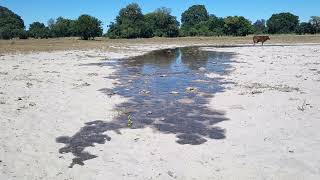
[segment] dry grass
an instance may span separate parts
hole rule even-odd
[[[92,41],[88,41],[80,40],[77,38],[64,38],[44,39],[14,40],[0,40],[0,53],[32,52],[37,51],[45,51],[66,50],[77,49],[75,50],[92,49],[110,50],[115,47],[121,47],[139,45],[144,44],[149,45],[168,45],[172,44],[177,45],[225,45],[248,44],[252,44],[252,36],[248,36],[246,37],[192,37],[170,38],[161,38],[139,39],[117,39],[99,38]],[[305,35],[301,36],[295,35],[273,35],[268,43],[270,44],[279,43],[289,44],[294,43],[320,43],[320,35]]]

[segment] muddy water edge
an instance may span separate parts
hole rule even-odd
[[[112,120],[93,120],[88,122],[77,132],[73,135],[69,136],[60,136],[55,140],[59,143],[63,143],[66,145],[58,151],[61,153],[71,153],[75,156],[69,167],[72,168],[75,164],[84,165],[84,161],[98,157],[85,151],[86,147],[94,146],[94,143],[103,144],[107,141],[111,141],[111,137],[108,136],[108,131],[114,131],[121,135],[120,130],[126,128],[139,129],[149,127],[160,133],[169,134],[175,134],[177,139],[176,142],[180,144],[200,145],[211,139],[224,139],[226,136],[226,130],[216,125],[220,122],[228,120],[223,111],[210,109],[207,105],[210,99],[216,93],[224,91],[224,84],[230,83],[223,78],[230,70],[234,54],[227,52],[216,52],[200,50],[200,47],[184,47],[186,48],[167,49],[154,51],[145,55],[128,59],[114,60],[109,60],[96,64],[81,64],[84,66],[112,66],[118,70],[105,80],[116,79],[121,82],[111,89],[105,88],[98,90],[102,93],[112,96],[116,94],[129,99],[128,101],[117,105],[114,110],[120,114]],[[205,75],[213,72],[220,75],[219,78],[209,78]]]

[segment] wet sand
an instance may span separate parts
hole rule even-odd
[[[320,45],[307,46],[280,46],[220,48],[204,48],[205,50],[232,53],[227,71],[223,73],[201,70],[203,74],[213,82],[219,80],[220,91],[214,91],[206,97],[205,106],[208,111],[216,112],[226,120],[210,124],[202,115],[198,120],[223,130],[223,138],[211,138],[190,124],[195,117],[189,119],[186,124],[173,122],[169,122],[162,132],[154,126],[160,121],[151,121],[149,125],[136,127],[134,112],[133,114],[133,128],[116,128],[113,123],[123,112],[116,109],[128,103],[130,97],[120,91],[126,83],[122,76],[118,76],[120,66],[104,66],[105,59],[116,59],[145,53],[158,48],[168,48],[167,46],[157,47],[142,46],[116,53],[96,51],[63,51],[47,53],[17,54],[13,55],[7,54],[0,57],[0,124],[0,179],[171,179],[317,179],[320,175],[319,163],[320,137],[319,129],[320,109]],[[89,137],[98,132],[94,141],[79,141],[84,148],[80,157],[88,157],[88,161],[78,161],[69,167],[76,155],[65,149],[70,142],[70,137]],[[187,107],[194,108],[190,105],[192,97],[183,97],[176,100]],[[176,116],[181,121],[188,116],[181,114]],[[157,115],[156,111],[149,112],[145,109],[147,115]],[[177,111],[168,111],[164,118]],[[132,112],[129,108],[125,108],[124,113]],[[119,92],[110,94],[110,89]],[[137,105],[132,110],[142,109]],[[193,133],[197,136],[187,136]]]

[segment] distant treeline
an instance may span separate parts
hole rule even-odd
[[[300,22],[299,17],[291,13],[283,13],[273,14],[267,21],[263,19],[257,21],[253,23],[242,16],[229,16],[224,18],[209,14],[204,5],[193,5],[181,14],[181,25],[176,17],[171,15],[170,9],[166,8],[157,8],[154,12],[143,14],[141,9],[138,4],[133,3],[120,10],[114,22],[109,25],[109,29],[105,35],[110,38],[139,38],[162,37],[207,36],[245,36],[249,34],[288,34],[292,33],[301,34],[316,34],[320,32],[320,16],[312,16],[308,22]],[[78,36],[85,40],[92,39],[103,35],[102,22],[96,18],[89,15],[82,15],[76,20],[67,19],[62,17],[55,19],[49,19],[47,27],[44,23],[36,22],[30,24],[29,29],[25,30],[24,22],[21,17],[7,8],[0,6],[0,39],[21,38],[19,39],[36,38],[71,37]]]

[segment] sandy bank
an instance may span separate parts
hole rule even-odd
[[[226,130],[226,139],[211,140],[201,145],[181,145],[175,142],[176,138],[175,134],[164,134],[149,128],[132,130],[132,129],[121,130],[121,134],[109,132],[113,141],[96,145],[85,150],[99,157],[86,162],[85,166],[68,167],[73,157],[71,153],[61,154],[57,151],[65,145],[57,143],[55,139],[62,135],[73,135],[87,122],[95,120],[111,121],[117,112],[112,111],[115,105],[126,100],[116,95],[110,97],[96,90],[103,88],[112,88],[117,80],[106,78],[116,70],[105,66],[80,66],[84,64],[102,62],[106,59],[120,58],[138,55],[160,48],[175,47],[175,45],[161,46],[134,46],[114,52],[89,50],[85,51],[64,51],[8,55],[0,56],[0,179],[145,179],[291,179],[318,179],[320,175],[320,135],[319,131],[320,125],[320,46],[279,46],[223,48],[204,48],[211,51],[226,51],[235,53],[230,64],[230,69],[223,75],[208,73],[208,77],[220,78],[233,83],[225,84],[226,90],[215,95],[208,107],[223,112],[228,119],[218,125]]]

